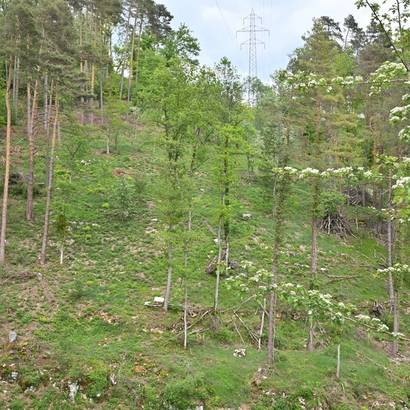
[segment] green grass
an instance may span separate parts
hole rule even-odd
[[[181,347],[181,311],[171,310],[168,314],[144,306],[144,302],[162,294],[166,277],[161,215],[157,200],[162,152],[157,143],[158,130],[148,125],[120,136],[118,153],[104,155],[105,141],[99,130],[89,126],[75,141],[84,143],[76,158],[71,158],[69,140],[60,150],[57,170],[71,175],[71,183],[58,177],[54,202],[55,210],[64,208],[73,228],[64,265],[60,267],[56,234],[52,225],[48,265],[44,268],[37,265],[44,201],[43,194],[36,197],[35,210],[36,222],[30,225],[24,221],[24,197],[18,196],[11,198],[7,249],[8,265],[0,274],[0,329],[3,336],[13,327],[20,337],[15,348],[4,344],[0,356],[0,377],[5,383],[0,390],[0,403],[6,408],[16,409],[135,408],[162,409],[172,407],[183,410],[204,402],[207,409],[248,405],[255,409],[299,409],[303,406],[341,409],[368,408],[376,401],[383,404],[394,402],[398,408],[409,399],[409,367],[405,361],[395,362],[387,358],[384,342],[350,329],[342,339],[342,374],[340,382],[335,379],[335,357],[337,334],[331,325],[323,324],[323,333],[318,333],[318,349],[309,355],[305,350],[307,331],[304,317],[294,317],[281,305],[277,339],[277,362],[272,372],[259,372],[266,364],[266,350],[257,351],[250,341],[246,330],[228,309],[240,304],[243,296],[222,286],[220,321],[209,315],[193,329],[186,352]],[[319,267],[326,270],[319,274],[319,287],[334,295],[337,300],[355,303],[366,313],[374,301],[386,301],[385,283],[372,275],[386,256],[383,247],[363,231],[355,237],[344,240],[322,234],[319,239]],[[271,188],[263,178],[239,179],[234,189],[237,200],[233,203],[232,228],[232,256],[236,261],[250,260],[259,268],[270,269],[273,235]],[[207,227],[216,225],[215,205],[219,198],[213,183],[212,162],[210,158],[196,184],[197,197],[194,215],[194,238],[190,244],[189,273],[189,301],[199,310],[212,307],[215,279],[204,272],[207,264],[216,251],[215,236]],[[310,236],[308,187],[298,183],[287,202],[286,244],[281,257],[280,274],[282,279],[309,285],[309,252]],[[143,180],[144,191],[133,199],[137,205],[130,220],[117,219],[119,182],[118,169]],[[243,322],[256,331],[260,325],[256,303],[250,302],[241,309]],[[183,302],[182,270],[178,264],[175,271],[172,303],[177,305]],[[73,381],[81,385],[75,403],[68,402],[68,383]],[[233,357],[234,348],[247,348],[246,358]],[[408,333],[410,322],[402,311],[403,332]],[[37,177],[42,179],[44,163],[37,161]],[[354,279],[333,281],[328,276],[354,276]],[[10,375],[15,368],[19,375],[16,382],[11,382]],[[241,219],[244,212],[253,214],[249,222]],[[402,343],[401,352],[408,352],[408,346]]]

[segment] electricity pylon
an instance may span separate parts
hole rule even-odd
[[[266,49],[266,43],[257,38],[257,33],[268,33],[270,36],[270,31],[262,26],[257,24],[258,20],[262,25],[262,18],[256,15],[253,8],[249,16],[245,17],[243,23],[244,27],[236,32],[239,33],[249,33],[249,39],[241,43],[241,50],[245,45],[249,51],[249,69],[247,83],[247,93],[248,103],[252,106],[254,106],[256,102],[256,97],[252,85],[253,80],[258,77],[257,50],[258,45],[263,45]]]

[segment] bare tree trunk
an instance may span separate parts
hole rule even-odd
[[[168,249],[167,251],[168,265],[167,282],[164,300],[163,310],[168,311],[168,308],[170,300],[172,283],[173,265],[173,252],[171,240],[169,240]],[[169,226],[169,232],[173,231],[172,230],[172,226]]]
[[[91,74],[91,85],[90,83],[91,91],[92,95],[95,95],[95,74],[96,68],[95,70],[95,65],[96,64],[92,63]]]
[[[269,305],[268,322],[268,364],[271,368],[274,362],[275,341],[276,333],[276,309],[277,297],[275,289],[277,285],[278,265],[283,237],[284,225],[284,207],[286,194],[288,187],[287,183],[282,178],[276,186],[276,190],[275,191],[277,199],[274,212],[275,222],[275,235],[272,260],[272,270],[271,289]]]
[[[276,293],[273,289],[270,294],[269,306],[268,319],[268,364],[271,368],[274,362],[275,341],[276,331]]]
[[[127,100],[129,104],[131,100],[131,91],[133,75],[134,54],[135,46],[135,34],[137,23],[137,14],[134,19],[134,23],[133,27],[132,34],[131,48],[129,65],[128,82],[128,91]]]
[[[262,309],[260,327],[259,331],[258,346],[258,350],[261,350],[261,344],[263,333],[265,318],[266,302],[266,298],[264,298]]]
[[[49,223],[52,197],[54,169],[55,153],[57,134],[59,116],[59,112],[58,93],[56,89],[55,94],[55,113],[52,137],[51,143],[50,154],[48,169],[48,181],[47,192],[46,207],[44,221],[44,226],[42,242],[41,251],[39,259],[41,264],[44,265],[46,261],[48,243]]]
[[[317,274],[318,256],[318,246],[317,242],[318,232],[318,220],[317,222],[318,214],[318,210],[320,198],[320,182],[315,179],[313,190],[313,196],[311,228],[312,229],[311,236],[311,274],[315,279]]]
[[[13,113],[15,120],[17,120],[18,112],[19,87],[19,73],[20,61],[19,57],[15,57],[14,61],[13,80],[13,103],[12,101],[13,107]]]
[[[5,261],[6,231],[7,227],[8,196],[11,159],[11,148],[12,124],[11,91],[11,85],[13,77],[13,67],[12,62],[10,62],[7,82],[6,87],[6,93],[5,97],[6,101],[6,107],[7,125],[6,130],[5,153],[4,187],[3,188],[2,213],[0,236],[0,264],[4,265]]]
[[[341,359],[341,347],[340,342],[337,347],[337,362],[336,375],[336,379],[338,380],[340,379],[340,375]]]
[[[188,324],[187,320],[188,310],[188,293],[187,284],[185,280],[184,304],[184,349],[187,349],[188,339]]]
[[[31,94],[30,83],[28,83],[27,88],[28,107],[27,116],[28,127],[27,131],[28,135],[28,146],[29,150],[28,167],[27,199],[26,212],[26,218],[29,222],[33,220],[33,200],[34,178],[34,125],[36,117],[37,110],[38,88],[39,83],[37,79],[34,88],[33,100],[31,106]]]
[[[393,223],[392,218],[388,215],[387,224],[387,266],[392,268],[393,264]],[[389,272],[388,283],[389,298],[390,302],[391,310],[394,310],[395,299],[394,288],[393,276],[391,272]],[[388,181],[388,210],[391,211],[392,209],[392,175],[390,170]]]
[[[45,130],[48,130],[49,126],[48,128],[49,121],[48,102],[48,75],[46,74],[44,78],[44,128]],[[48,131],[47,131],[47,135],[48,133]]]
[[[400,329],[399,328],[400,323],[399,320],[399,295],[397,291],[395,293],[395,298],[393,308],[393,332],[396,336],[398,334]],[[392,356],[396,356],[398,354],[399,348],[399,344],[398,337],[395,337],[392,343],[391,348],[391,352]]]
[[[63,242],[60,246],[60,265],[63,265],[64,261],[64,246]]]
[[[307,346],[307,351],[309,352],[313,352],[314,350],[314,324],[313,319],[310,315],[309,317],[309,328]]]
[[[214,308],[215,312],[218,308],[219,304],[219,296],[220,280],[222,257],[223,250],[222,245],[222,241],[221,237],[222,231],[222,217],[220,217],[218,229],[217,242],[218,240],[218,256],[217,260],[216,279],[215,291],[214,300]]]
[[[126,64],[122,63],[121,73],[120,92],[119,99],[122,100],[124,88],[125,72],[125,65]],[[125,39],[126,43],[128,41],[129,33],[129,27],[131,16],[131,6],[128,10],[127,20],[126,29]]]

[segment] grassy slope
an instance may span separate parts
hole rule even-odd
[[[363,332],[350,331],[342,340],[342,380],[338,383],[334,377],[336,336],[332,328],[318,337],[320,346],[312,355],[305,352],[306,333],[304,321],[283,315],[278,325],[278,359],[274,372],[262,378],[257,371],[264,365],[266,353],[257,351],[249,342],[246,331],[237,321],[243,342],[233,325],[231,312],[222,315],[223,325],[210,318],[198,332],[190,336],[189,351],[181,349],[181,335],[174,330],[180,324],[181,312],[173,311],[166,315],[161,311],[144,307],[144,302],[162,293],[166,272],[160,236],[161,227],[156,202],[158,161],[160,157],[156,130],[144,126],[120,138],[120,153],[109,156],[101,153],[106,143],[99,130],[90,127],[86,134],[87,146],[71,165],[77,168],[66,202],[68,220],[77,222],[64,267],[58,264],[58,250],[53,236],[48,267],[42,268],[35,264],[39,249],[44,198],[38,196],[35,207],[36,223],[31,225],[24,221],[24,199],[17,197],[11,199],[8,250],[9,264],[0,276],[0,335],[6,342],[8,330],[15,329],[19,336],[17,344],[11,346],[4,342],[0,355],[0,408],[68,409],[77,408],[137,408],[162,409],[166,403],[180,410],[203,400],[208,408],[249,406],[256,409],[285,409],[312,408],[320,405],[337,409],[366,408],[377,402],[385,409],[391,401],[398,407],[409,398],[409,368],[405,361],[391,361],[386,355],[383,342],[370,339]],[[383,281],[373,279],[371,274],[383,259],[385,250],[373,240],[365,237],[342,242],[336,238],[323,235],[320,239],[320,266],[333,275],[358,275],[352,280],[330,282],[325,273],[321,274],[321,286],[340,300],[356,303],[366,312],[374,300],[387,300]],[[250,182],[244,177],[236,188],[240,199],[235,206],[232,240],[232,253],[235,260],[250,260],[261,267],[269,268],[273,228],[269,188],[257,179]],[[190,269],[190,302],[200,309],[212,305],[214,279],[203,272],[208,260],[215,251],[214,237],[204,221],[214,224],[212,205],[217,196],[212,188],[210,167],[205,165],[197,187],[206,191],[198,199],[194,219],[197,234],[191,248]],[[282,258],[282,271],[289,280],[307,283],[309,257],[309,235],[308,194],[306,186],[296,186],[288,203],[287,245]],[[124,170],[145,180],[146,190],[132,221],[122,222],[112,217],[113,186],[118,185],[115,169]],[[241,296],[221,287],[222,306],[228,308],[239,305]],[[250,304],[243,310],[243,321],[258,329],[257,307]],[[68,381],[79,381],[81,388],[75,404],[68,402]],[[183,288],[177,272],[173,292],[173,303],[182,303]],[[236,347],[247,347],[247,356],[239,360],[231,354]],[[410,329],[410,320],[402,314],[404,330]],[[240,216],[244,212],[252,213],[251,221],[243,221]],[[12,371],[18,371],[17,383],[10,382]],[[67,148],[60,152],[61,160],[67,161]],[[109,376],[114,375],[117,384],[110,383]],[[80,159],[90,160],[87,166],[81,164]],[[23,393],[32,385],[34,391]],[[62,201],[57,191],[55,200]]]

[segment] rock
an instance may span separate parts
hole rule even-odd
[[[9,343],[15,343],[17,339],[17,333],[14,331],[10,331],[8,336],[9,340]]]
[[[69,398],[73,403],[75,400],[75,398],[78,392],[79,388],[79,386],[77,382],[73,382],[68,384],[69,390]]]
[[[235,357],[241,358],[246,356],[246,349],[235,349],[234,353],[233,354],[234,358]]]
[[[163,305],[165,300],[164,297],[154,297],[154,304],[161,305]]]

